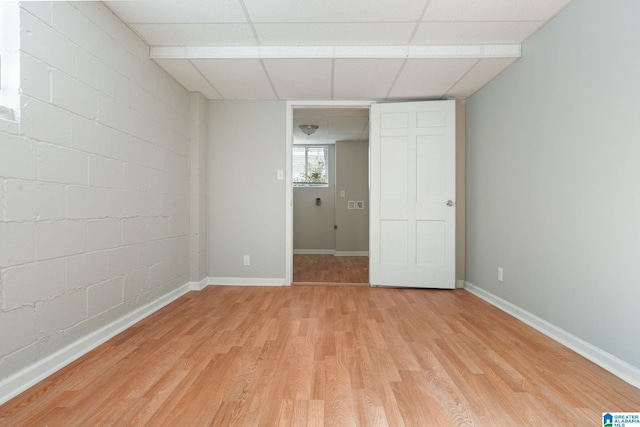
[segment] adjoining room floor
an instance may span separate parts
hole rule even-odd
[[[0,407],[0,426],[93,426],[100,425],[201,426],[205,425],[272,426],[408,425],[417,426],[602,426],[602,412],[637,411],[640,406],[640,391],[521,322],[463,290],[432,290],[321,286],[263,287],[211,287],[187,294]]]
[[[369,258],[365,256],[345,256],[321,255],[295,254],[293,261],[293,282],[300,282],[340,283],[361,284],[369,284]]]

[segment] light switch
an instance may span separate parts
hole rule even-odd
[[[345,190],[340,190],[340,197],[345,197]]]
[[[277,180],[283,180],[284,178],[284,171],[282,170],[277,170]]]

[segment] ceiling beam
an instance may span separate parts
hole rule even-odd
[[[377,59],[404,58],[409,59],[480,58],[521,58],[521,45],[517,44],[500,45],[410,46],[265,46],[152,46],[150,53],[152,59],[364,59]]]

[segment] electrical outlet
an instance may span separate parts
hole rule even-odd
[[[250,256],[248,255],[244,255],[244,259],[243,260],[244,266],[249,266],[250,264]]]
[[[348,201],[348,208],[349,210],[354,209],[356,209],[356,202],[354,201]]]
[[[498,267],[498,281],[503,281],[503,269],[502,267]]]

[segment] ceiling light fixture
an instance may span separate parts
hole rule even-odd
[[[301,131],[307,135],[311,135],[316,132],[316,130],[320,127],[316,125],[300,125],[299,128]]]

